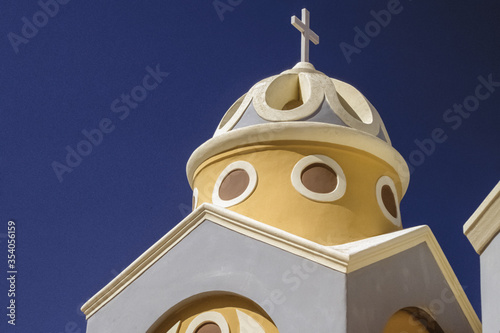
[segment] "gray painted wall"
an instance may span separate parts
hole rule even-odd
[[[369,332],[382,332],[385,325],[390,316],[400,309],[407,307],[418,307],[424,309],[433,316],[445,332],[473,332],[467,320],[444,278],[427,245],[423,243],[408,250],[365,267],[349,274],[347,282],[347,304],[348,332],[354,333]]]
[[[143,333],[170,308],[185,299],[200,293],[221,290],[239,294],[252,300],[266,310],[282,333],[322,332],[346,332],[345,303],[345,275],[251,238],[242,235],[213,223],[205,221],[109,303],[102,308],[88,320],[87,333],[138,332]]]
[[[484,251],[480,257],[481,285],[481,293],[483,332],[488,333],[496,333],[500,332],[500,259],[500,237],[498,233],[492,241]]]
[[[390,316],[400,309],[413,306],[425,309],[434,316],[445,332],[473,332],[454,297],[427,245],[422,244],[353,272],[346,275],[206,220],[195,229],[124,290],[89,319],[87,327],[87,333],[139,332],[144,333],[170,309],[190,297],[207,292],[222,291],[237,294],[252,300],[265,309],[282,333],[326,332],[339,332],[362,333],[381,332]],[[483,277],[492,277],[482,282],[489,294],[482,299],[492,304],[500,297],[500,290],[495,284],[496,272],[500,270],[500,261],[492,254],[500,252],[500,241],[496,240],[481,257],[481,262],[494,259],[495,265],[488,264],[488,268],[497,267],[494,272],[483,272]],[[496,327],[495,331],[485,328],[485,332],[498,332],[499,320],[494,314],[495,307],[489,307],[488,316],[492,318],[489,327]]]

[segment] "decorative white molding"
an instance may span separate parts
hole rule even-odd
[[[303,119],[310,116],[319,109],[324,99],[325,93],[324,88],[328,86],[328,79],[325,75],[313,73],[301,73],[295,74],[291,73],[283,74],[261,81],[263,84],[256,85],[255,89],[251,91],[254,101],[253,105],[259,116],[268,121],[294,121]],[[296,90],[300,91],[303,104],[291,110],[282,110],[281,107],[292,98],[291,94]],[[300,89],[294,86],[299,85]]]
[[[237,315],[238,317],[240,329],[239,333],[266,333],[265,331],[259,323],[254,319],[240,310],[236,310]]]
[[[400,209],[399,204],[400,202],[398,197],[396,188],[394,182],[389,176],[383,176],[378,179],[375,190],[376,199],[379,206],[384,216],[396,226],[398,227],[402,227]],[[382,196],[382,187],[385,185],[389,186],[394,196],[396,209],[396,217],[393,216],[387,209],[383,201]]]
[[[500,233],[500,181],[497,184],[480,205],[464,225],[463,227],[463,231],[478,254],[482,254],[482,253],[497,234]]]
[[[221,313],[213,311],[209,311],[200,314],[193,319],[186,329],[186,333],[195,333],[197,328],[207,323],[212,322],[218,325],[221,330],[221,333],[230,333],[229,327],[227,321]]]
[[[340,199],[345,194],[346,188],[346,177],[340,165],[332,159],[323,155],[310,155],[303,158],[296,163],[291,174],[291,180],[292,184],[297,191],[305,197],[315,201],[324,202],[331,202]],[[305,187],[301,179],[303,170],[310,165],[315,164],[315,163],[324,164],[330,167],[337,175],[337,184],[334,190],[328,193],[320,193],[314,192]]]
[[[178,333],[178,330],[180,325],[180,321],[178,322],[165,333]]]
[[[251,93],[247,93],[239,98],[237,101],[235,101],[225,114],[219,124],[216,131],[215,130],[214,136],[216,136],[229,131],[233,128],[240,119],[250,104],[252,100]]]
[[[257,184],[257,173],[255,169],[249,162],[243,161],[236,161],[227,166],[221,173],[218,178],[214,186],[212,197],[212,202],[216,205],[223,207],[229,207],[237,204],[245,200],[254,190]],[[219,197],[219,190],[221,185],[223,181],[229,173],[237,169],[241,169],[247,172],[249,179],[249,183],[245,190],[238,196],[230,200],[225,200]]]
[[[353,86],[345,82],[332,78],[329,80],[333,83],[334,89],[327,90],[326,99],[332,109],[342,120],[348,126],[373,135],[376,137],[381,129],[390,145],[391,143],[382,120],[378,112],[368,100],[364,96],[360,91]],[[339,96],[343,98],[350,108],[360,120],[357,119],[347,111],[340,101]]]
[[[192,210],[196,209],[196,208],[198,205],[198,199],[199,193],[197,188],[194,188],[193,191],[193,205]]]
[[[410,179],[409,169],[403,157],[392,147],[382,140],[371,135],[348,127],[330,124],[297,121],[288,123],[281,122],[261,124],[234,130],[222,135],[217,136],[207,141],[195,150],[188,161],[186,169],[188,179],[191,186],[195,172],[202,163],[211,157],[238,147],[288,140],[310,143],[320,142],[330,144],[347,146],[362,151],[379,158],[386,162],[397,172],[402,184],[402,195],[406,192]]]
[[[379,113],[357,88],[345,82],[331,78],[323,73],[316,70],[312,64],[305,62],[300,62],[291,69],[262,80],[256,84],[244,95],[237,100],[228,110],[219,124],[214,136],[218,136],[231,131],[244,114],[251,102],[260,118],[270,122],[299,121],[308,118],[318,111],[324,100],[329,105],[331,109],[347,126],[378,137],[381,131],[390,146],[391,142]],[[299,97],[303,104],[291,109],[283,111],[283,105]]]

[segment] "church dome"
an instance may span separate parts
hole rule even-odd
[[[354,87],[342,81],[331,78],[316,70],[312,64],[307,62],[300,62],[292,68],[282,73],[262,80],[256,84],[233,104],[226,113],[219,124],[214,136],[238,129],[261,124],[280,122],[311,122],[328,124],[355,129],[376,137],[390,144],[390,140],[383,123],[377,111],[365,97]]]
[[[260,81],[234,103],[224,115],[215,132],[214,136],[194,151],[187,163],[187,176],[193,191],[193,210],[204,203],[217,205],[278,229],[323,245],[338,245],[399,230],[402,226],[399,204],[407,189],[409,181],[409,169],[401,155],[394,149],[378,112],[358,90],[349,84],[329,77],[316,69],[309,61],[309,40],[318,45],[320,39],[309,27],[309,12],[303,8],[301,21],[294,15],[290,22],[302,33],[301,61],[291,69]]]
[[[211,157],[237,147],[276,141],[284,141],[295,140],[336,144],[346,146],[367,152],[381,159],[393,167],[398,173],[404,194],[409,184],[409,172],[407,164],[399,153],[392,147],[390,139],[380,115],[372,104],[364,97],[362,93],[350,84],[330,77],[319,71],[309,62],[299,62],[293,68],[260,81],[253,86],[230,107],[222,118],[212,138],[197,149],[188,161],[187,170],[188,179],[191,185],[195,171],[204,161]]]
[[[401,155],[394,149],[378,112],[356,88],[344,82],[331,78],[315,69],[309,62],[300,62],[291,69],[258,82],[232,105],[223,117],[213,137],[196,149],[187,163],[187,176],[193,191],[193,208],[208,203],[232,210],[255,220],[324,245],[341,244],[402,229],[399,204],[407,189],[409,181],[409,169]]]

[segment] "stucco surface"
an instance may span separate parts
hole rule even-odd
[[[500,310],[498,306],[498,303],[500,299],[500,284],[499,280],[500,272],[500,236],[497,234],[491,242],[486,248],[480,257],[481,283],[481,300],[482,310],[483,332],[488,333],[498,333],[500,330]]]
[[[366,332],[382,332],[389,317],[400,309],[407,307],[418,307],[423,309],[433,316],[445,332],[473,332],[464,314],[426,244],[423,243],[405,251],[348,274],[347,287],[347,309],[348,327],[347,332],[355,333]]]
[[[267,311],[281,332],[345,332],[345,275],[300,257],[235,232],[205,220],[204,222],[173,248],[136,280],[88,320],[87,333],[139,332],[143,333],[168,310],[180,302],[196,294],[213,291],[227,291],[249,298]]]

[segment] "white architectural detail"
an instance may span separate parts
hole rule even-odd
[[[346,190],[346,177],[340,165],[332,159],[323,155],[311,155],[303,158],[298,162],[297,162],[292,171],[291,178],[292,184],[299,193],[312,200],[323,202],[328,202],[340,199],[344,194]],[[308,166],[316,163],[325,164],[331,168],[337,175],[337,184],[334,190],[328,193],[320,193],[314,192],[306,188],[302,182],[301,178],[303,170]]]
[[[399,227],[402,227],[400,212],[398,194],[394,182],[389,176],[383,176],[378,179],[376,186],[376,190],[375,188],[376,194],[377,202],[381,210],[385,217],[389,220],[395,225]],[[397,210],[396,218],[388,211],[383,201],[382,196],[382,187],[385,185],[389,186],[394,196],[396,210]]]
[[[498,182],[492,191],[488,195],[464,225],[463,228],[463,232],[468,238],[477,253],[481,255],[485,249],[495,236],[500,233],[500,182]]]
[[[180,325],[180,321],[176,323],[173,327],[169,329],[166,333],[177,333]]]
[[[301,73],[297,74],[282,74],[265,79],[253,92],[254,98],[254,107],[259,116],[268,121],[291,121],[300,120],[312,115],[321,105],[324,99],[324,88],[328,80],[327,76],[311,73]],[[292,94],[300,94],[299,97],[303,104],[291,110],[283,110],[282,107],[293,98]]]
[[[301,62],[309,62],[309,41],[312,41],[315,45],[319,44],[319,36],[310,29],[310,13],[306,8],[302,8],[302,20],[299,20],[296,16],[292,16],[291,20],[291,24],[295,27],[302,33],[301,40]]]
[[[252,96],[249,92],[239,98],[228,110],[222,119],[217,129],[214,134],[215,137],[220,134],[228,131],[232,129],[240,119],[250,104],[252,100]]]
[[[116,300],[118,295],[124,295],[131,285],[139,283],[140,277],[145,275],[150,268],[161,263],[161,259],[173,253],[173,249],[196,230],[207,220],[234,232],[245,235],[262,243],[281,249],[283,253],[288,253],[309,260],[334,271],[349,274],[419,245],[424,244],[429,250],[459,306],[467,321],[471,325],[472,331],[464,328],[464,332],[481,332],[481,324],[475,313],[451,267],[435,238],[428,226],[419,226],[336,246],[324,246],[259,222],[229,210],[212,205],[204,203],[182,221],[87,302],[83,305],[82,310],[91,324],[93,320],[103,323],[100,331],[92,327],[86,332],[125,332],[119,327],[130,324],[121,322],[114,317],[112,310],[104,311],[99,311],[106,307],[110,308],[119,303],[110,301]],[[135,302],[141,302],[142,293],[133,293]],[[117,316],[124,317],[123,309],[118,306]],[[133,307],[126,315],[130,316],[137,315]],[[182,300],[171,300],[172,306]],[[145,297],[144,302],[151,303],[151,299]],[[164,299],[152,301],[164,303]],[[173,291],[179,286],[171,286]],[[141,318],[146,317],[151,314],[144,314]],[[158,318],[158,314],[154,313],[154,318]],[[276,312],[273,319],[276,319]]]
[[[388,143],[391,144],[390,140],[382,120],[379,114],[375,108],[363,95],[360,91],[351,85],[342,81],[331,78],[331,81],[334,85],[335,96],[331,92],[331,90],[327,90],[326,95],[327,101],[336,114],[345,122],[347,126],[366,132],[375,136],[379,135],[379,131],[383,132]],[[344,99],[344,103],[340,102],[340,98]],[[350,113],[347,109],[351,109]]]
[[[336,124],[337,126],[350,127],[383,139],[390,145],[391,143],[383,122],[375,107],[368,101],[360,91],[350,84],[331,78],[315,69],[311,63],[297,63],[292,69],[262,80],[256,84],[244,95],[237,100],[228,110],[222,119],[213,137],[232,131],[252,104],[259,117],[268,122],[299,121],[305,121],[316,113],[325,101],[333,113],[345,124]],[[297,101],[296,107],[284,110],[284,106],[291,101]],[[244,127],[262,124],[254,119],[249,123],[245,123]]]
[[[193,193],[193,205],[192,209],[195,210],[198,204],[198,194],[199,196],[198,189],[196,188],[194,188]]]
[[[408,187],[410,175],[408,167],[404,159],[392,146],[372,135],[347,127],[328,124],[309,122],[293,122],[291,123],[272,123],[256,125],[252,127],[241,128],[236,131],[231,131],[222,136],[217,136],[207,141],[195,150],[188,161],[186,169],[189,183],[192,187],[195,170],[200,166],[202,162],[211,157],[237,146],[285,140],[300,140],[306,142],[322,142],[332,144],[344,145],[358,150],[365,151],[381,159],[392,167],[398,174],[402,187],[402,196],[405,193]]]
[[[254,319],[240,310],[236,310],[239,322],[240,328],[240,333],[265,333],[265,332],[261,325]]]
[[[212,322],[218,325],[222,333],[230,333],[229,327],[227,322],[223,315],[217,312],[212,311],[202,313],[193,319],[193,320],[187,328],[185,333],[193,333],[197,331],[195,330],[204,324]]]
[[[215,184],[214,189],[212,195],[212,202],[217,205],[223,207],[229,207],[237,204],[241,202],[247,198],[251,194],[255,188],[257,183],[257,174],[254,167],[249,163],[245,161],[236,161],[227,166],[222,172],[219,176]],[[247,187],[242,194],[235,198],[230,200],[225,200],[219,197],[219,190],[222,183],[226,176],[232,171],[236,170],[241,169],[246,171],[249,177],[249,183]]]

